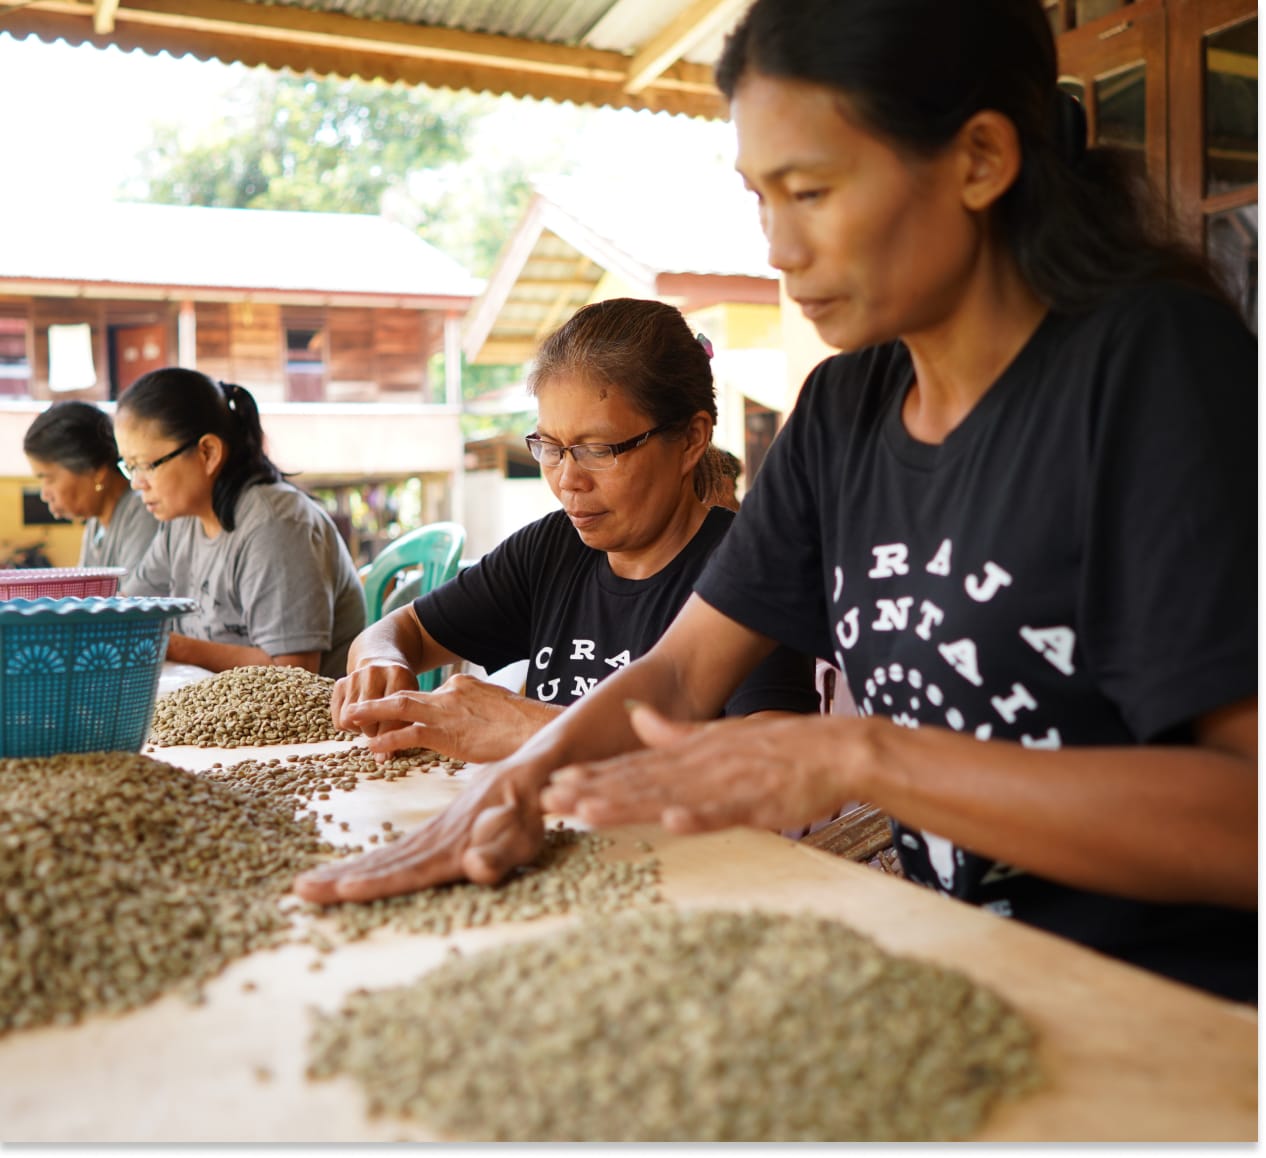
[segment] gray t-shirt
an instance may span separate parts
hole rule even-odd
[[[159,527],[159,523],[147,509],[138,493],[128,488],[120,497],[112,513],[108,525],[104,525],[96,518],[86,519],[78,565],[82,567],[124,567],[132,572],[150,545]],[[120,585],[121,590],[128,579],[126,575]]]
[[[345,675],[348,646],[366,624],[363,588],[347,548],[328,514],[314,501],[287,482],[254,485],[241,492],[237,503],[235,528],[208,539],[197,517],[180,517],[162,524],[149,550],[127,582],[127,595],[158,594],[191,597],[200,606],[175,624],[177,633],[211,642],[257,647],[272,655],[321,651],[321,674],[332,677]]]

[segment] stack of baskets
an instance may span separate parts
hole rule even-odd
[[[148,734],[171,621],[196,608],[192,600],[177,598],[124,597],[116,594],[123,568],[54,568],[0,571],[0,756],[46,756],[60,753],[107,750],[139,751]]]

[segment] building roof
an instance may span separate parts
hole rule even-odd
[[[164,297],[184,290],[202,297],[248,293],[257,300],[389,303],[464,309],[483,287],[462,266],[401,225],[376,216],[118,203],[76,205],[72,213],[64,205],[27,203],[20,208],[20,229],[7,230],[0,251],[0,288],[9,293],[91,291],[91,297],[122,291],[161,291]],[[11,206],[4,214],[12,219],[18,211]]]
[[[3,28],[10,35],[186,55],[328,75],[408,83],[714,117],[724,116],[724,104],[713,83],[712,68],[725,35],[750,0],[457,0],[136,0],[99,0],[74,6],[62,0],[26,0],[4,12]]]
[[[561,176],[540,181],[518,227],[505,245],[483,295],[471,307],[464,327],[463,348],[469,361],[490,363],[526,361],[543,335],[591,299],[605,273],[612,273],[636,295],[673,301],[686,311],[719,301],[778,302],[778,274],[769,264],[754,200],[733,172],[703,167],[694,173],[648,174],[644,183]]]

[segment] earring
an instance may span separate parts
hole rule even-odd
[[[99,493],[104,490],[102,482],[97,482],[95,486],[95,491]]]

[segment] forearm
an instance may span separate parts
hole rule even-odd
[[[558,713],[515,753],[516,779],[522,787],[542,788],[554,770],[571,763],[599,760],[643,747],[629,723],[628,702],[644,702],[675,718],[690,718],[690,698],[675,665],[657,657],[653,652],[601,682],[579,702]]]
[[[864,722],[865,741],[843,746],[854,754],[840,770],[845,783],[909,827],[928,830],[974,852],[1075,887],[1146,900],[1181,903],[1219,903],[1250,908],[1256,905],[1257,857],[1257,793],[1255,761],[1243,756],[1203,747],[1139,747],[1032,750],[1004,740],[983,742],[939,728],[905,729],[880,719]],[[849,729],[855,722],[843,719],[838,727]]]
[[[349,673],[370,664],[394,664],[407,667],[416,674],[462,659],[436,642],[424,631],[411,606],[398,609],[382,619],[366,627],[354,640],[349,650],[347,669]]]
[[[224,644],[194,638],[173,633],[169,637],[166,657],[168,661],[195,665],[217,673],[239,667],[273,665],[299,666],[312,671],[318,670],[320,653],[316,652],[291,655],[273,656],[262,649],[246,645]]]

